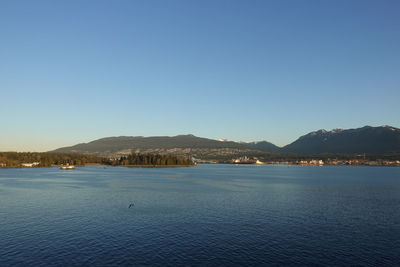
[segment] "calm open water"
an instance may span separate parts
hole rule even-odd
[[[62,171],[56,168],[18,169],[0,169],[0,266],[122,266],[126,265],[193,266],[319,265],[330,266],[344,265],[379,266],[400,266],[400,167],[314,167],[203,165],[189,168],[162,168],[84,167],[71,171]],[[136,206],[127,208],[132,202]]]

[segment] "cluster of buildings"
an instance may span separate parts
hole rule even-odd
[[[330,160],[326,162],[330,165],[356,165],[375,166],[400,166],[400,161],[398,160],[368,160],[362,159],[364,160]]]
[[[355,159],[348,160],[330,159],[323,160],[319,159],[304,160],[290,161],[270,161],[262,162],[256,158],[250,158],[246,156],[234,159],[230,162],[226,162],[224,163],[243,164],[270,164],[293,165],[309,166],[340,165],[352,165],[375,166],[400,166],[400,160],[371,160],[361,159],[363,160]]]
[[[301,160],[296,162],[297,165],[314,166],[321,166],[325,165],[324,161],[322,160]]]
[[[397,161],[383,161],[381,165],[388,166],[400,166],[400,160],[395,160]]]

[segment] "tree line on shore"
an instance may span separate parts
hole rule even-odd
[[[0,152],[0,168],[9,168],[22,167],[27,163],[35,163],[31,167],[49,167],[59,165],[70,165],[83,166],[87,164],[100,164],[112,166],[190,166],[195,165],[190,156],[181,155],[141,153],[131,153],[130,155],[114,158],[107,158],[93,155],[40,152]],[[263,162],[290,162],[294,163],[298,161],[317,159],[327,162],[331,161],[356,160],[361,162],[372,161],[393,161],[400,160],[400,154],[379,155],[363,154],[321,154],[309,155],[287,154],[272,154],[263,156],[256,155],[258,159]],[[236,154],[223,157],[210,158],[213,162],[226,163],[232,162],[232,157],[237,156]],[[246,155],[239,155],[240,156],[248,156]]]
[[[74,154],[51,153],[41,152],[0,152],[0,167],[9,167],[7,168],[20,167],[26,163],[38,163],[34,166],[41,167],[50,167],[54,165],[67,165],[65,164],[73,165],[82,166],[88,163],[103,163],[104,159],[100,157],[90,155]]]
[[[137,154],[133,153],[127,156],[112,159],[89,155],[77,154],[73,154],[37,152],[0,152],[0,167],[7,168],[23,167],[26,164],[34,164],[29,166],[38,167],[49,167],[59,165],[70,165],[83,166],[90,163],[101,164],[113,166],[190,166],[194,165],[194,163],[190,158],[181,156],[153,154]]]
[[[132,153],[132,154],[115,159],[107,160],[109,161],[104,163],[115,166],[191,166],[195,164],[190,158],[186,157],[173,155],[151,154],[146,154]]]

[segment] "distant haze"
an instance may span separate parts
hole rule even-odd
[[[181,0],[127,1],[73,1],[0,1],[1,44],[0,49],[0,112],[1,116],[0,151],[45,151],[110,136],[170,136],[188,134],[215,139],[223,138],[235,141],[257,141],[266,140],[280,146],[293,142],[300,136],[319,129],[350,128],[385,125],[400,126],[400,33],[400,1],[289,1],[189,1]]]

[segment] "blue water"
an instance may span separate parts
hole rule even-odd
[[[183,266],[252,266],[262,265],[400,266],[400,167],[314,167],[203,165],[188,168],[162,168],[84,167],[71,171],[62,171],[55,168],[20,169],[0,169],[0,266],[130,266],[134,265]],[[132,202],[136,206],[127,208]]]

